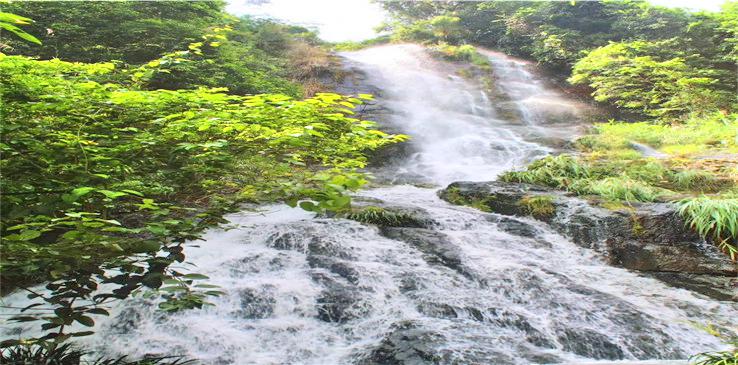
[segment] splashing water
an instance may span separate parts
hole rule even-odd
[[[359,198],[389,202],[419,210],[435,223],[431,228],[381,228],[341,219],[317,219],[307,212],[278,205],[264,207],[261,212],[244,212],[228,216],[234,229],[211,229],[200,246],[187,248],[188,259],[227,293],[214,300],[215,307],[172,314],[157,313],[155,304],[138,298],[123,302],[85,345],[111,355],[179,354],[210,364],[485,364],[570,363],[625,359],[683,359],[692,353],[721,347],[718,340],[691,327],[690,321],[722,323],[737,315],[734,303],[718,302],[629,271],[605,265],[593,251],[578,247],[539,222],[530,219],[503,217],[445,203],[437,197],[434,189],[396,185],[362,192]],[[535,118],[558,99],[569,107],[576,104],[540,84],[515,86],[526,64],[489,52],[496,73],[496,81],[509,100],[488,99],[481,89],[449,73],[417,46],[393,44],[343,55],[363,69],[383,92],[378,101],[393,111],[390,123],[413,137],[413,153],[403,163],[386,168],[383,175],[404,175],[408,181],[441,185],[457,180],[492,180],[503,170],[519,166],[551,150],[529,140],[518,121],[501,118],[498,104],[515,102],[525,123],[545,129],[545,121]],[[547,103],[526,103],[523,98],[546,98]],[[502,69],[508,62],[519,62],[509,70]],[[5,302],[22,301],[19,296],[10,296]],[[18,328],[2,330],[6,338]]]

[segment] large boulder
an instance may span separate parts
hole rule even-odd
[[[734,281],[738,273],[738,267],[713,245],[706,242],[686,226],[684,220],[677,214],[675,205],[668,203],[640,203],[618,210],[604,208],[567,193],[549,188],[526,184],[493,181],[489,182],[454,182],[438,194],[441,198],[455,204],[461,204],[504,215],[530,216],[530,209],[524,202],[534,197],[544,197],[540,199],[549,202],[552,209],[551,213],[534,217],[547,223],[558,232],[568,237],[577,245],[594,249],[603,254],[610,264],[638,271],[651,273],[669,284],[691,289],[722,300],[730,299],[737,300]]]

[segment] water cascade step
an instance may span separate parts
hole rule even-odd
[[[692,323],[724,325],[738,313],[735,303],[719,302],[686,290],[672,288],[652,278],[608,265],[594,251],[577,246],[542,223],[527,218],[505,217],[447,203],[437,198],[436,190],[456,180],[491,181],[503,170],[519,167],[551,152],[551,148],[536,142],[535,134],[560,133],[547,117],[552,107],[567,111],[567,118],[577,118],[576,103],[538,81],[525,62],[489,52],[501,96],[491,96],[469,81],[450,75],[447,66],[431,58],[422,47],[414,45],[387,45],[344,54],[348,61],[365,72],[369,82],[383,91],[377,101],[391,111],[387,123],[413,137],[411,153],[406,159],[375,173],[390,184],[358,194],[366,201],[407,207],[426,216],[427,226],[383,228],[348,220],[316,218],[309,213],[281,205],[265,206],[258,212],[242,212],[228,216],[231,229],[213,229],[206,234],[205,241],[187,249],[188,260],[227,292],[212,307],[173,314],[158,313],[155,303],[140,298],[124,301],[84,345],[111,355],[175,354],[198,359],[205,364],[598,364],[639,364],[638,360],[649,360],[648,364],[668,364],[700,351],[723,348],[719,340],[694,328]],[[2,329],[3,338],[17,336],[24,328],[19,326]],[[517,107],[516,118],[504,116],[509,105]],[[5,302],[22,302],[22,296],[10,296]]]

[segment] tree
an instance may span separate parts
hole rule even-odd
[[[614,43],[595,49],[577,63],[569,80],[573,84],[586,84],[593,88],[593,97],[598,101],[611,103],[620,108],[632,109],[648,116],[657,117],[678,116],[690,113],[701,113],[729,106],[731,97],[715,86],[718,80],[690,67],[674,48],[675,41],[649,42],[643,41]]]
[[[224,4],[221,0],[209,1],[182,2],[128,1],[103,2],[91,1],[37,2],[14,2],[3,5],[5,10],[36,20],[28,28],[28,32],[36,36],[43,42],[42,46],[30,45],[20,41],[10,41],[8,53],[38,57],[42,59],[58,58],[70,61],[95,62],[118,60],[134,64],[140,64],[155,59],[161,54],[184,48],[190,43],[198,40],[208,27],[222,25],[224,17],[222,10]]]

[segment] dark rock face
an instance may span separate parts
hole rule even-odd
[[[394,325],[390,333],[386,335],[378,347],[372,351],[369,357],[359,363],[363,365],[378,365],[425,364],[438,363],[441,359],[437,350],[439,343],[443,342],[445,338],[440,334],[425,330],[411,321],[404,321]]]
[[[268,292],[269,288],[265,288],[266,290],[246,289],[240,292],[241,308],[238,314],[244,318],[251,319],[257,319],[270,317],[273,314],[276,301]]]
[[[673,206],[667,203],[635,204],[633,211],[615,211],[595,206],[582,199],[549,188],[517,183],[493,182],[455,182],[439,193],[441,198],[455,204],[469,205],[484,210],[505,215],[528,216],[520,202],[524,197],[539,196],[550,196],[557,214],[541,218],[557,231],[565,235],[578,245],[596,250],[604,255],[611,264],[638,271],[651,273],[669,284],[697,291],[721,300],[738,300],[734,281],[738,273],[738,267],[712,245],[705,242],[698,235],[687,228]],[[503,218],[493,218],[500,220],[499,226],[508,232],[526,237],[535,236],[535,227],[505,223]]]
[[[384,236],[389,238],[406,242],[413,246],[424,253],[424,259],[431,264],[437,264],[445,266],[458,272],[463,275],[473,279],[471,270],[465,267],[461,254],[461,250],[453,243],[449,239],[444,233],[427,229],[415,228],[383,227],[380,232]]]
[[[583,329],[564,329],[559,335],[558,340],[562,343],[565,350],[587,358],[611,360],[619,360],[624,358],[624,353],[619,347],[608,340],[607,337],[591,330]]]

